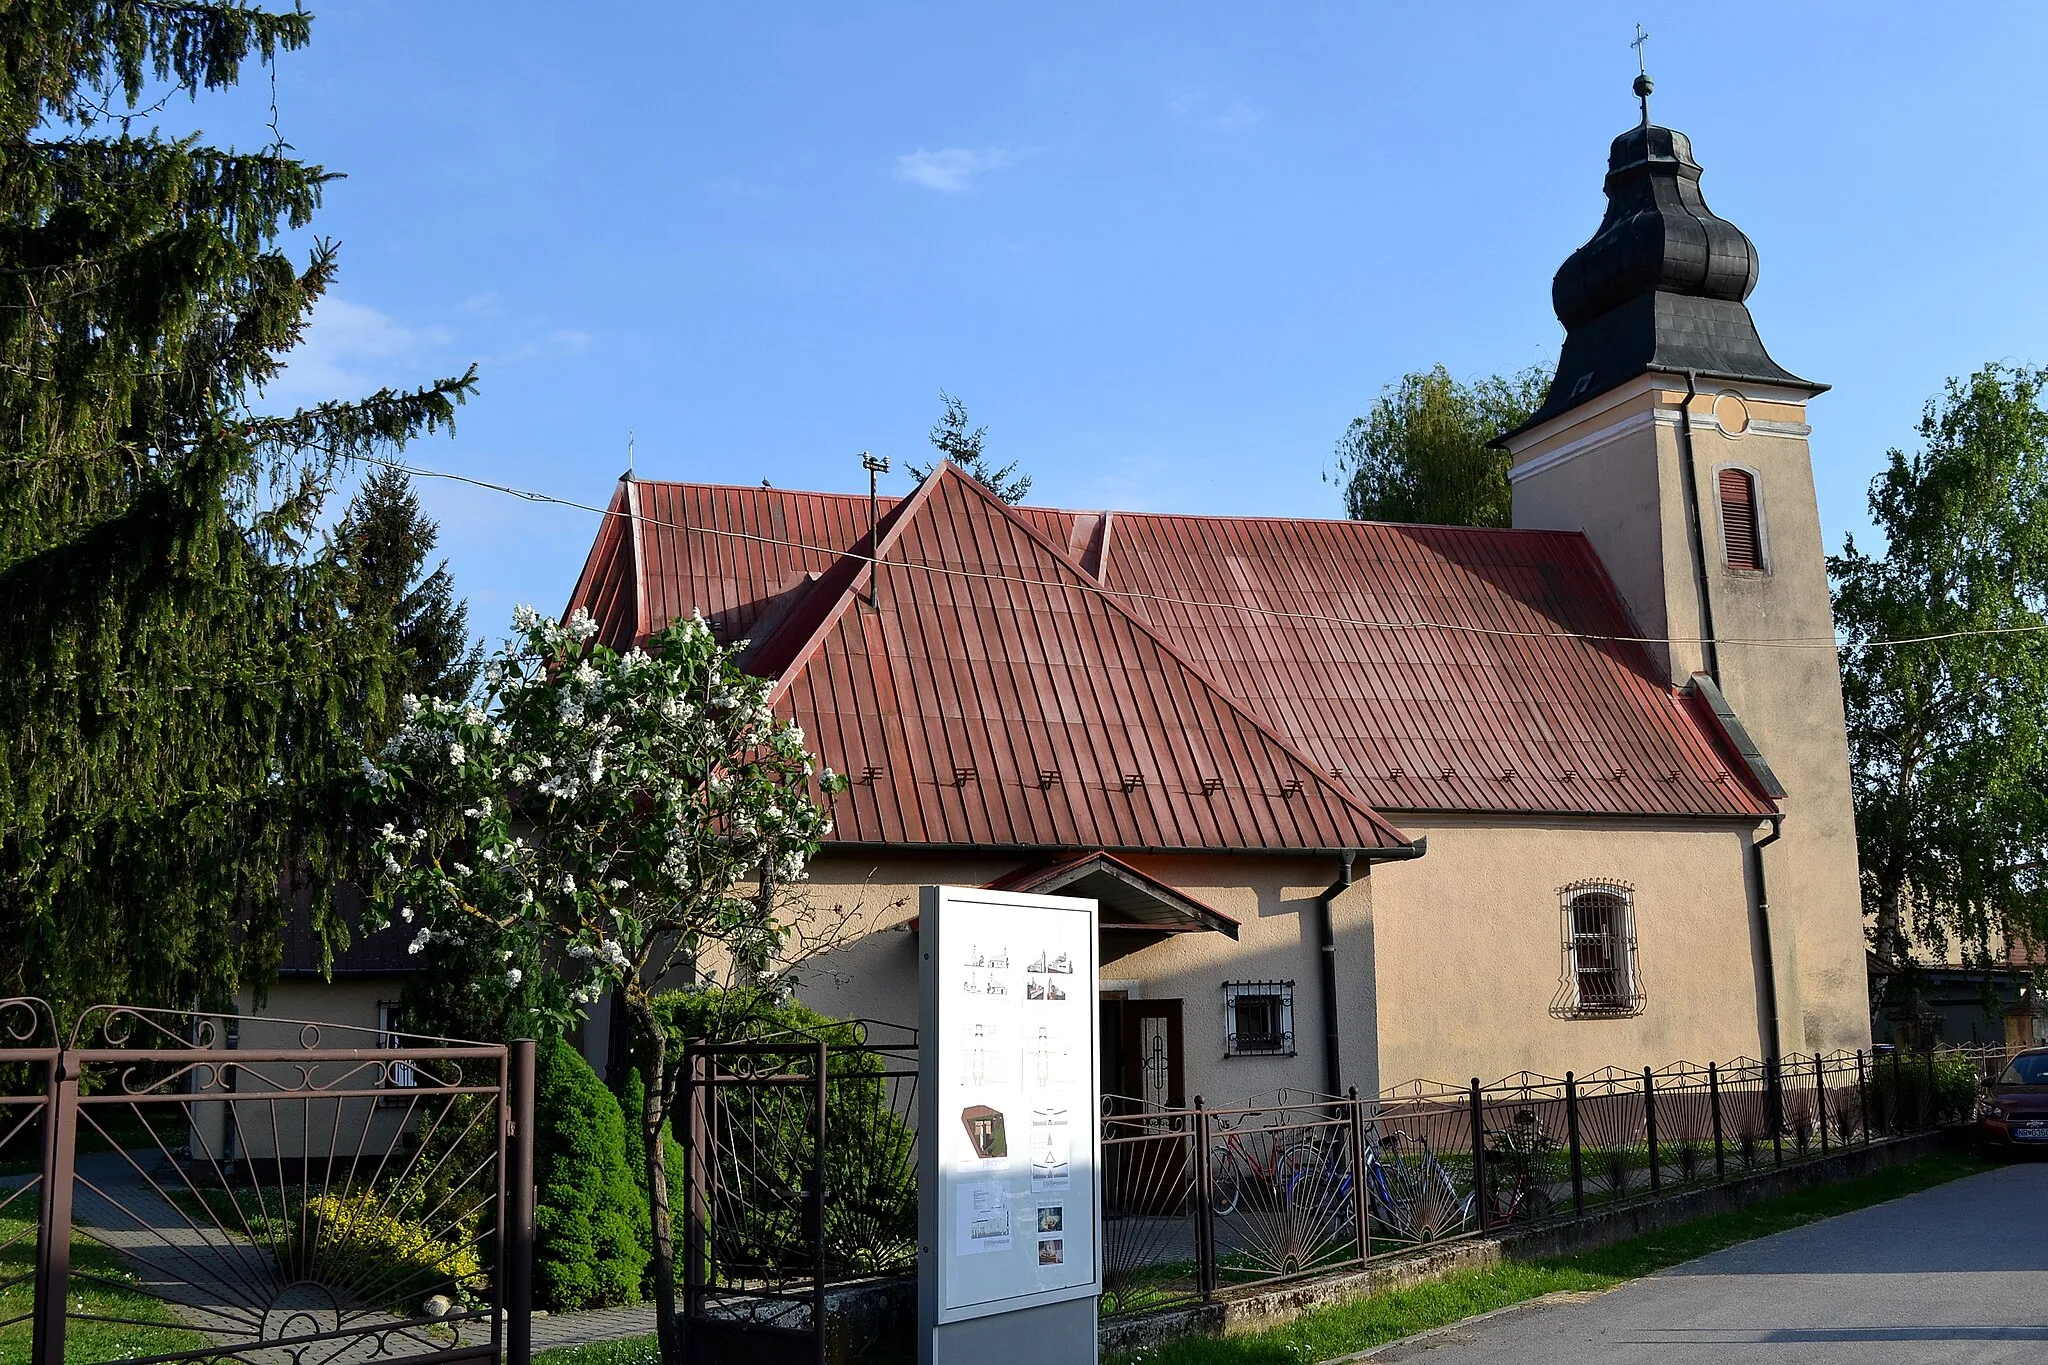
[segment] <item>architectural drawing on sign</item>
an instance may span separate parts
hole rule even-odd
[[[1030,1142],[1033,1188],[1037,1190],[1065,1188],[1065,1182],[1069,1174],[1069,1134],[1068,1111],[1063,1108],[1034,1109]]]
[[[971,968],[983,968],[993,970],[1007,970],[1010,966],[1007,948],[999,949],[994,955],[984,955],[979,949],[977,945],[969,955],[969,960],[961,964]]]
[[[987,1062],[987,1050],[984,1026],[978,1023],[973,1026],[971,1045],[968,1052],[967,1065],[963,1070],[962,1085],[979,1087],[986,1082]]]
[[[1007,1138],[1003,1113],[986,1105],[972,1105],[962,1110],[961,1119],[975,1153],[982,1160],[1008,1157]]]
[[[1006,996],[1008,993],[1006,985],[994,976],[990,976],[986,980],[982,993],[988,996],[995,997]]]
[[[1026,980],[1026,1001],[1060,1001],[1068,998],[1066,992],[1055,982],[1048,981],[1043,983],[1033,980]]]
[[[1072,974],[1073,968],[1070,955],[1063,952],[1049,959],[1046,953],[1042,951],[1034,963],[1027,968],[1028,973],[1041,974]]]

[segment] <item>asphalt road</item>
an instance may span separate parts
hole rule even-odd
[[[2009,1166],[1860,1211],[1747,1243],[1577,1302],[1531,1305],[1374,1354],[1372,1362],[1413,1361],[1421,1365],[1606,1365],[1722,1363],[1733,1365],[1919,1365],[1923,1362],[2037,1362],[2048,1360],[2048,1163],[2036,1161]]]

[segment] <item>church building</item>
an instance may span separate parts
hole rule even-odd
[[[1010,507],[949,464],[903,499],[622,479],[568,607],[592,612],[604,642],[623,649],[694,611],[743,653],[825,764],[849,777],[808,890],[814,908],[860,907],[858,938],[818,963],[803,992],[831,1014],[914,1022],[918,886],[945,883],[1092,896],[1100,901],[1105,1090],[1162,1104],[1360,1087],[1865,1047],[1870,1031],[1843,711],[1805,410],[1823,389],[1772,360],[1745,305],[1759,272],[1753,243],[1706,206],[1688,138],[1650,123],[1612,142],[1600,227],[1556,272],[1552,299],[1567,336],[1546,402],[1502,442],[1512,458],[1513,529]]]

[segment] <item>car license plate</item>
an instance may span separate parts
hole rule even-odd
[[[2048,1121],[2040,1120],[2030,1120],[2012,1124],[2012,1134],[2015,1141],[2048,1142]]]

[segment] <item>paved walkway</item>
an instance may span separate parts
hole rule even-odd
[[[536,1352],[557,1347],[648,1336],[656,1332],[655,1309],[650,1303],[625,1307],[590,1310],[535,1316],[532,1322],[532,1344]]]
[[[1857,1212],[1738,1246],[1580,1302],[1533,1305],[1370,1355],[1374,1363],[1411,1360],[1424,1365],[1720,1365],[1919,1365],[1923,1362],[2036,1362],[2048,1353],[2048,1163],[2013,1165]]]

